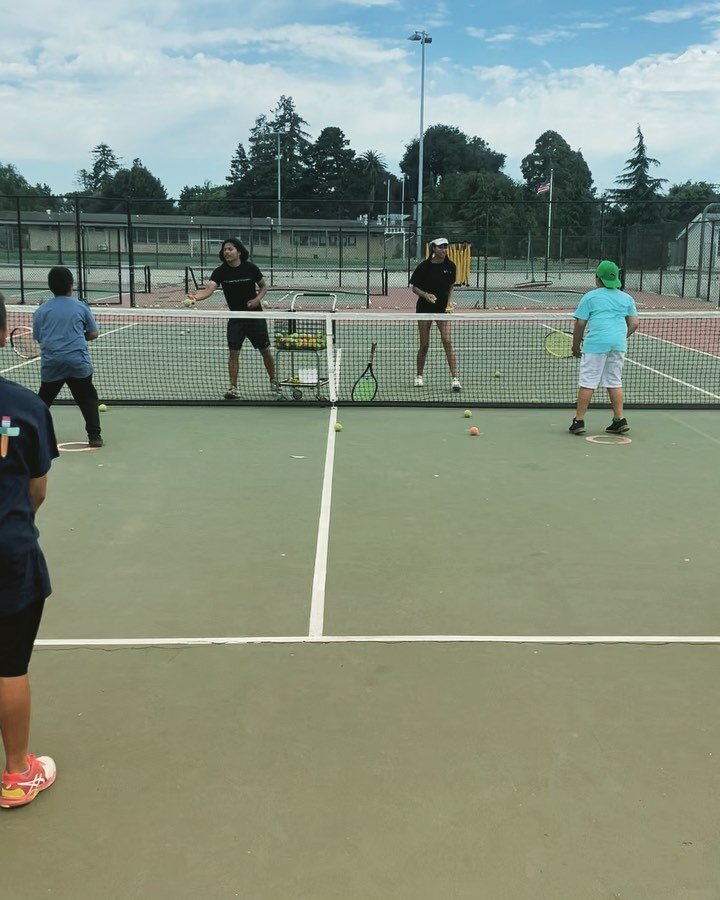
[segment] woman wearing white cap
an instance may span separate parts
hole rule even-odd
[[[410,279],[413,292],[418,298],[416,305],[416,312],[441,316],[452,309],[451,299],[456,277],[456,266],[448,257],[449,242],[446,237],[433,239],[430,245],[430,255],[417,266]],[[452,378],[451,387],[456,393],[462,389],[457,374],[457,360],[451,341],[450,320],[435,319],[438,328]],[[417,356],[417,364],[415,382],[415,387],[424,387],[423,375],[430,339],[432,320],[423,320],[418,323],[420,344]]]

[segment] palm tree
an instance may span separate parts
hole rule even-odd
[[[376,190],[378,183],[383,179],[387,172],[383,155],[371,150],[369,150],[359,156],[359,160],[362,172],[368,178],[369,188],[368,200],[370,213],[373,212]]]

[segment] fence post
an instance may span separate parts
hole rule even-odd
[[[487,309],[487,290],[488,268],[488,256],[489,234],[489,211],[486,211],[485,218],[485,248],[483,274],[483,308]]]
[[[666,231],[665,224],[664,221],[661,225],[661,259],[659,277],[658,293],[662,294],[663,281],[664,267],[666,263]]]
[[[370,213],[368,213],[366,229],[366,307],[370,309],[370,231]]]
[[[711,220],[711,231],[710,246],[708,256],[708,275],[707,298],[707,302],[710,302],[712,276],[713,270],[713,250],[715,246],[715,228],[717,223],[716,220]]]
[[[20,303],[25,304],[24,277],[24,267],[22,241],[22,230],[21,225],[22,223],[20,197],[16,197],[16,209],[18,240],[18,255],[20,278]]]
[[[343,241],[342,226],[339,226],[338,233],[338,262],[339,270],[338,287],[342,287],[343,258]]]
[[[128,240],[129,285],[130,295],[130,306],[135,308],[136,304],[134,270],[135,261],[134,252],[134,237],[132,232],[131,201],[129,197],[125,199],[126,201]]]
[[[684,298],[685,294],[685,286],[687,270],[688,247],[689,243],[689,223],[685,229],[685,242],[681,284],[681,298]]]
[[[600,242],[598,259],[602,261],[605,257],[604,251],[605,233],[605,199],[603,198],[600,202],[600,231],[599,238]],[[589,253],[588,255],[588,269],[589,267]]]
[[[640,271],[639,290],[642,291],[643,287],[644,263],[645,234],[645,225],[640,226],[641,231],[640,250]]]
[[[76,249],[77,287],[78,296],[83,296],[84,288],[83,280],[84,270],[84,266],[82,250],[81,219],[80,208],[80,199],[77,193],[74,197],[75,217]]]

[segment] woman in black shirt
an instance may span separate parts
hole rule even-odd
[[[449,241],[445,238],[437,238],[430,245],[430,256],[417,266],[410,279],[413,292],[418,298],[415,312],[441,316],[452,310],[451,297],[456,278],[456,266],[448,257]],[[450,320],[435,319],[438,328],[452,378],[451,389],[457,393],[462,389],[458,376],[456,355],[451,341]],[[430,339],[432,320],[423,320],[418,322],[419,334],[419,346],[415,382],[415,387],[424,387],[423,375]]]

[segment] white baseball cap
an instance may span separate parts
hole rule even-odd
[[[443,237],[439,237],[431,241],[432,244],[436,246],[449,246],[449,242],[447,238]]]

